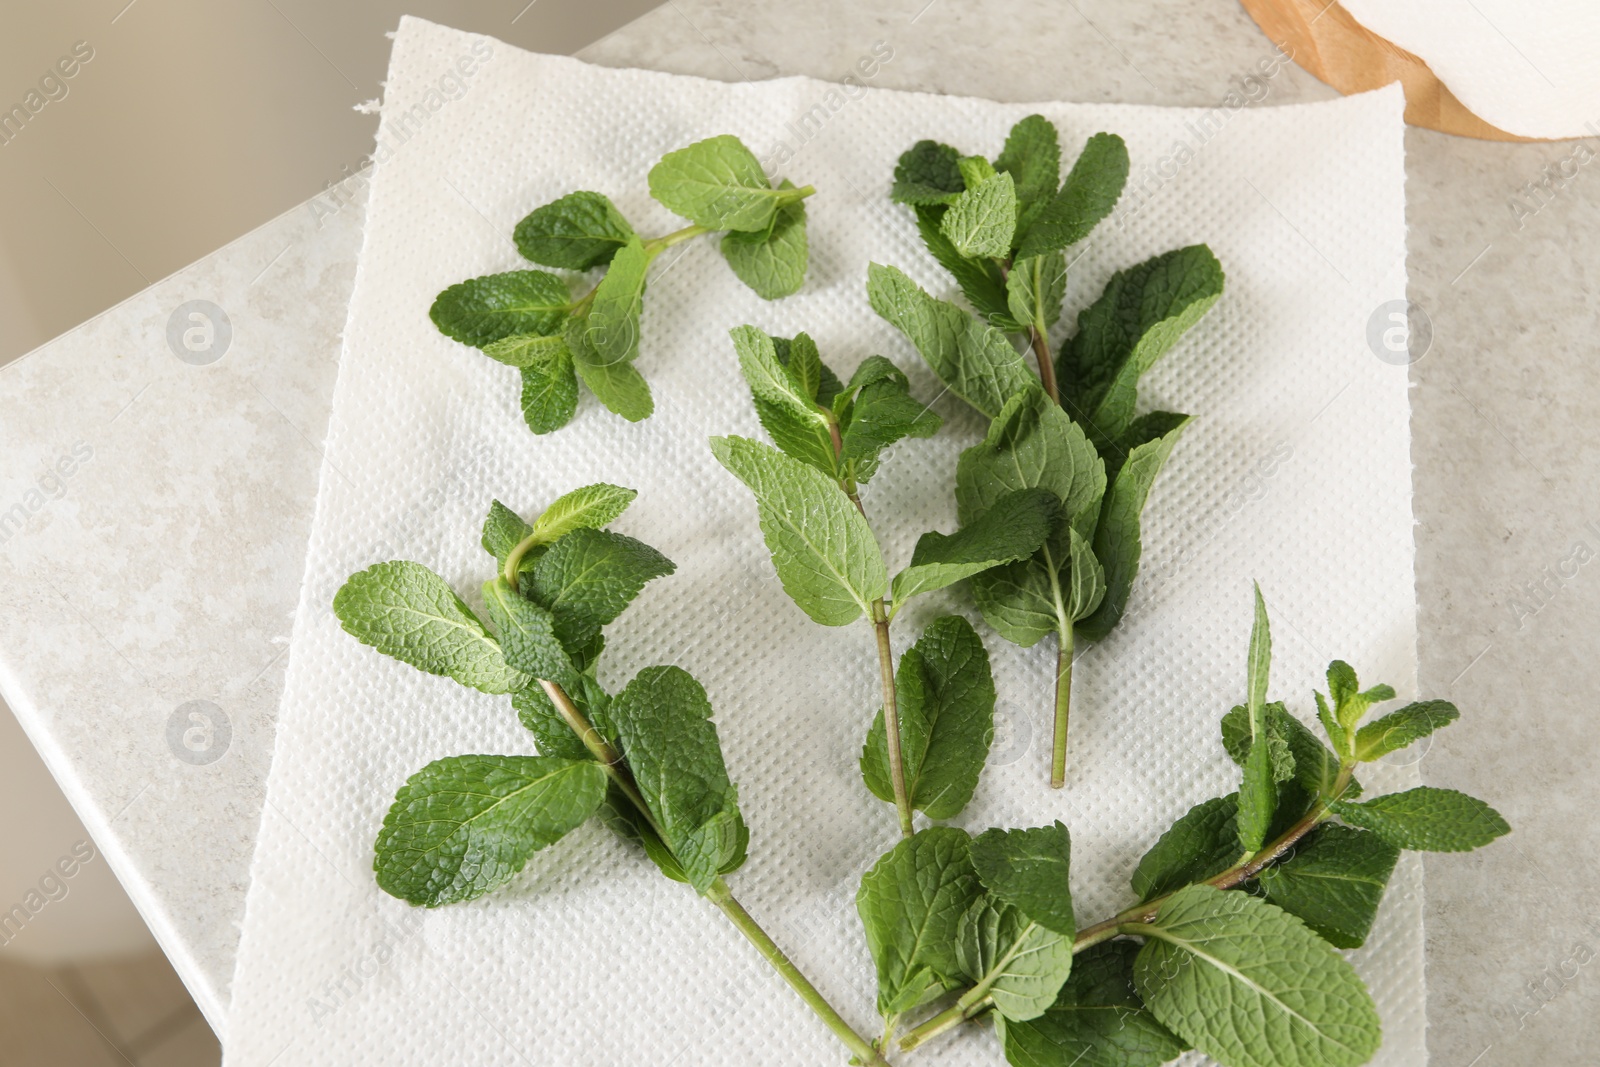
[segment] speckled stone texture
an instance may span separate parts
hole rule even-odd
[[[344,319],[359,243],[364,178],[314,211],[304,205],[1,369],[0,584],[0,688],[215,1029],[222,1033],[250,859],[260,815],[293,608],[297,599]]]

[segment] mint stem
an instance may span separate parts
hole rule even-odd
[[[1064,786],[1074,651],[1074,637],[1072,624],[1065,621],[1058,630],[1058,664],[1054,716],[1054,728],[1050,785],[1058,789]]]
[[[993,1004],[992,995],[986,994],[969,1004],[965,996],[954,1005],[909,1032],[901,1039],[899,1047],[903,1051],[909,1052],[937,1036],[987,1011]]]
[[[889,630],[892,613],[888,611],[883,598],[879,596],[871,605],[871,622],[874,628],[879,662],[885,724],[887,758],[901,834],[907,838],[914,834],[913,812],[906,787],[893,658]],[[839,484],[863,518],[867,518],[857,486],[848,474]],[[842,463],[842,442],[837,423],[829,412],[829,427],[836,460]]]
[[[722,911],[822,1020],[867,1067],[889,1067],[876,1048],[852,1029],[736,900],[723,878],[718,877],[704,896]],[[562,717],[663,842],[670,849],[669,840],[650,812],[620,754],[591,724],[559,684],[540,678],[539,683],[555,705]]]
[[[1263,849],[1227,870],[1200,883],[1222,890],[1232,889],[1248,881],[1289,852],[1296,843],[1331,815],[1330,802],[1342,796],[1352,776],[1355,764],[1344,761],[1332,789],[1303,817]],[[1174,894],[1169,893],[1119,913],[1111,918],[1082,929],[1076,934],[1073,945],[1074,954],[1121,935],[1143,935],[1157,916],[1160,906]],[[953,1006],[908,1032],[900,1041],[900,1048],[907,1052],[985,1011],[992,998],[986,997],[969,1005],[966,998],[978,990],[975,986]]]
[[[1044,332],[1037,326],[1029,326],[1029,339],[1038,363],[1040,379],[1046,393],[1053,402],[1060,404],[1058,385],[1053,364]]]
[[[879,598],[872,603],[872,623],[875,631],[883,696],[883,708],[885,720],[886,745],[890,776],[902,835],[907,838],[914,834],[913,815],[906,786],[892,651],[889,633],[889,620],[883,599]]]
[[[705,896],[721,910],[766,960],[854,1055],[867,1067],[889,1067],[888,1063],[874,1045],[855,1031],[837,1012],[731,894],[724,880],[719,876]]]

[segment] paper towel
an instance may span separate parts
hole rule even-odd
[[[1345,9],[1370,30],[1420,57],[1467,108],[1496,127],[1528,138],[1600,137],[1600,8],[1590,0],[1544,0],[1538,4],[1514,0],[1343,0]]]
[[[1304,712],[1328,660],[1338,655],[1407,693],[1415,677],[1406,367],[1368,347],[1369,321],[1405,290],[1401,93],[1396,89],[1309,107],[1206,112],[1115,105],[1019,104],[840,87],[800,77],[744,85],[589,66],[406,19],[394,43],[365,243],[350,316],[236,981],[229,1065],[842,1064],[845,1051],[712,907],[593,822],[542,854],[507,889],[469,905],[420,912],[382,894],[371,880],[372,840],[399,784],[431,759],[468,752],[533,753],[506,699],[481,696],[383,657],[343,633],[326,605],[347,575],[383,558],[409,557],[435,568],[470,600],[493,565],[476,542],[491,497],[529,514],[569,488],[605,479],[641,490],[617,528],[659,547],[679,564],[611,628],[602,678],[614,691],[645,664],[678,663],[706,684],[752,836],[750,862],[729,881],[749,909],[859,1031],[875,1034],[872,968],[852,902],[860,873],[897,840],[893,809],[867,794],[855,764],[876,702],[877,664],[868,626],[816,627],[785,597],[769,566],[748,492],[710,458],[708,435],[760,433],[726,330],[749,322],[782,336],[806,329],[841,374],[873,352],[894,358],[926,399],[940,390],[902,338],[870,311],[863,286],[869,260],[897,264],[939,294],[955,292],[886,192],[897,154],[923,136],[994,156],[1012,122],[1037,109],[1060,126],[1069,162],[1089,133],[1113,129],[1127,139],[1135,168],[1118,217],[1103,224],[1071,271],[1070,311],[1090,301],[1113,271],[1175,246],[1208,241],[1229,273],[1225,297],[1148,379],[1143,403],[1197,414],[1153,495],[1134,617],[1079,660],[1067,789],[1046,786],[1053,649],[1020,650],[985,630],[1000,691],[999,738],[963,826],[1068,824],[1074,837],[1075,905],[1088,922],[1131,902],[1126,879],[1141,853],[1187,806],[1235,787],[1216,722],[1242,692],[1254,577],[1271,604],[1277,637],[1273,692]],[[527,211],[575,188],[601,190],[648,236],[682,224],[646,195],[647,168],[666,151],[719,132],[739,135],[777,174],[810,184],[810,276],[798,296],[768,304],[737,282],[710,241],[691,242],[655,263],[646,297],[640,367],[655,391],[656,415],[630,425],[586,399],[568,428],[538,439],[521,425],[516,373],[440,336],[425,314],[436,292],[455,281],[520,265],[508,234]],[[939,436],[897,446],[863,496],[893,570],[925,529],[954,529],[954,460],[984,429],[975,413],[945,395]],[[1420,864],[1400,866],[1369,948],[1355,956],[1385,1019],[1384,1064],[1423,1061]],[[1002,1063],[992,1035],[972,1031],[916,1053],[930,1065]],[[972,608],[953,590],[918,602],[895,627],[898,652],[938,613]]]

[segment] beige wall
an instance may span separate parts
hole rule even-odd
[[[0,148],[0,364],[5,363],[315,194],[369,152],[377,117],[354,113],[353,104],[380,96],[391,30],[404,12],[489,34],[527,49],[572,52],[657,5],[651,0],[411,0],[134,0],[54,1],[0,6],[0,113],[22,103],[62,58],[80,55],[72,77],[46,81],[38,112]],[[0,809],[12,814],[0,823],[0,904],[10,906],[86,834],[9,712],[0,706]],[[70,894],[2,951],[11,959],[61,960],[149,945],[147,933],[99,858],[72,881]]]
[[[309,197],[368,153],[377,118],[352,112],[352,104],[379,96],[388,50],[386,32],[405,12],[496,36],[520,47],[549,52],[572,52],[657,5],[653,0],[285,0],[54,0],[50,3],[6,3],[0,11],[0,111],[20,103],[77,43],[93,57],[49,90],[55,94],[0,152],[0,364],[22,353]]]

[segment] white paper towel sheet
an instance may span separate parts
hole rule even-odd
[[[1591,0],[1399,0],[1343,0],[1350,14],[1372,31],[1420,57],[1469,110],[1503,130],[1530,138],[1600,137],[1600,7]]]
[[[872,970],[852,901],[860,873],[897,839],[893,809],[868,796],[855,764],[875,702],[876,658],[866,623],[830,630],[808,622],[774,580],[747,491],[710,458],[708,434],[760,432],[726,330],[749,322],[784,336],[806,329],[841,374],[871,352],[894,357],[928,399],[939,390],[906,342],[870,311],[863,288],[869,260],[897,264],[944,296],[955,289],[920,246],[909,212],[886,200],[896,155],[923,136],[994,156],[1013,121],[1038,109],[1061,127],[1069,162],[1089,133],[1113,129],[1128,140],[1135,170],[1122,216],[1103,224],[1072,270],[1070,311],[1091,300],[1113,271],[1180,244],[1208,241],[1229,273],[1223,300],[1149,378],[1144,403],[1198,415],[1153,494],[1135,616],[1079,662],[1068,788],[1046,787],[1053,648],[1017,649],[985,631],[1000,691],[999,738],[964,826],[1068,824],[1075,840],[1075,903],[1087,922],[1130,902],[1126,879],[1138,857],[1187,806],[1235,787],[1216,722],[1242,691],[1252,577],[1262,581],[1277,631],[1273,691],[1304,713],[1329,658],[1347,657],[1369,681],[1415,686],[1406,367],[1376,357],[1366,338],[1374,310],[1405,292],[1401,96],[1398,88],[1325,104],[1227,114],[1113,105],[1020,104],[837,87],[801,77],[737,86],[541,56],[408,18],[395,39],[366,236],[351,312],[235,987],[229,1065],[842,1064],[846,1053],[716,911],[593,822],[542,854],[504,891],[469,905],[420,912],[382,894],[371,880],[372,840],[398,785],[431,759],[468,752],[534,752],[506,699],[481,696],[378,655],[342,632],[327,605],[347,575],[383,558],[408,557],[435,567],[471,602],[492,565],[477,539],[491,497],[530,513],[566,489],[604,479],[641,490],[618,527],[659,547],[679,564],[612,627],[602,678],[614,691],[645,664],[679,663],[706,684],[752,835],[750,862],[730,879],[733,890],[859,1031],[874,1033]],[[537,439],[521,425],[516,373],[440,336],[426,317],[434,294],[454,281],[520,265],[508,234],[527,211],[575,188],[601,190],[647,235],[682,224],[647,197],[645,173],[663,152],[717,133],[735,133],[786,177],[809,184],[811,273],[800,295],[768,304],[737,282],[709,240],[692,243],[652,267],[639,365],[656,392],[656,416],[631,426],[586,399],[569,428]],[[943,396],[941,434],[898,446],[864,496],[895,568],[924,529],[954,529],[954,460],[984,429],[971,411]],[[1420,864],[1400,867],[1369,947],[1355,956],[1385,1019],[1384,1064],[1424,1060]],[[1002,1063],[992,1035],[973,1030],[915,1055],[937,1065]],[[896,628],[899,651],[938,613],[972,609],[953,591],[921,601]],[[465,92],[443,91],[461,56],[477,58]],[[1379,773],[1404,788],[1414,769]]]

